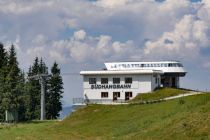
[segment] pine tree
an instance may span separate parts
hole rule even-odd
[[[14,45],[12,45],[9,51],[8,61],[7,70],[8,73],[7,74],[5,82],[5,91],[3,99],[2,104],[5,110],[14,111],[18,111],[20,103],[19,102],[19,97],[21,94],[21,90],[19,89],[18,88],[19,81],[21,80],[20,69],[19,70],[17,59]]]
[[[46,117],[49,119],[57,119],[55,118],[59,117],[59,113],[62,109],[62,105],[61,100],[63,92],[63,83],[62,78],[60,74],[60,70],[57,63],[55,62],[52,67],[51,70],[52,77],[50,78],[49,83],[49,92],[47,93],[46,112]]]
[[[19,104],[18,113],[18,117],[19,121],[25,121],[26,119],[26,113],[27,105],[26,103],[27,99],[26,86],[25,75],[25,74],[22,70],[20,77],[20,81],[19,81],[17,86],[17,90],[19,93],[18,100]]]
[[[38,107],[40,103],[39,102],[39,96],[40,92],[39,94],[40,88],[39,81],[34,79],[30,79],[30,77],[38,74],[39,72],[39,61],[38,57],[36,57],[33,64],[29,69],[28,75],[28,79],[29,79],[26,86],[27,91],[28,95],[27,102],[27,106],[26,117],[28,120],[37,119],[38,119],[39,115],[37,111]]]
[[[29,68],[29,70],[28,75],[29,79],[26,85],[27,93],[28,93],[27,104],[26,118],[29,120],[35,119],[39,119],[40,117],[40,106],[41,90],[40,86],[39,81],[38,79],[32,79],[29,77],[34,76],[40,74],[48,74],[48,69],[46,65],[41,58],[40,62],[38,57],[36,57],[34,61],[33,66]]]
[[[4,116],[5,109],[4,111],[4,107],[2,103],[4,97],[3,93],[4,95],[5,89],[5,83],[7,72],[7,63],[8,59],[6,50],[5,49],[3,44],[1,42],[0,45],[0,120],[4,120],[5,114]]]

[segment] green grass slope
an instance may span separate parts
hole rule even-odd
[[[136,102],[140,101],[155,100],[162,99],[164,98],[178,95],[183,94],[189,93],[191,91],[181,89],[171,88],[160,88],[162,89],[158,89],[150,93],[140,94],[138,95],[132,100],[129,102]]]
[[[0,129],[0,139],[28,139],[33,140],[37,139],[56,140],[75,140],[79,139],[90,140],[99,140],[120,139],[137,140],[141,139],[148,140],[154,139],[155,140],[181,139],[188,140],[206,140],[210,139],[210,94],[203,95],[198,95],[186,97],[179,99],[154,104],[138,105],[121,105],[117,106],[105,105],[91,105],[75,112],[69,117],[63,121],[59,122],[51,122],[49,121],[41,123],[37,122],[38,123],[19,124],[16,126]]]

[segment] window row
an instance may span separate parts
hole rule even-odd
[[[180,63],[153,63],[149,64],[120,64],[111,66],[111,68],[115,68],[119,67],[124,68],[132,68],[136,67],[134,68],[139,67],[182,67],[184,66]]]
[[[121,96],[120,92],[113,92],[113,100],[118,100],[116,99],[121,97]],[[132,98],[133,94],[132,96],[132,92],[125,92],[125,100],[130,100],[128,99]],[[101,98],[108,98],[109,97],[109,93],[107,92],[101,92]]]
[[[183,67],[183,65],[179,63],[158,63],[154,64],[141,64],[141,67]]]
[[[126,77],[125,80],[125,84],[132,84],[132,77]],[[89,84],[96,84],[97,82],[96,78],[89,78]],[[101,84],[108,84],[108,80],[109,82],[108,78],[101,78]],[[113,84],[120,84],[120,78],[113,78]]]

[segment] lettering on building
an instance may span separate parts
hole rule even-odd
[[[130,89],[131,87],[131,85],[129,84],[121,85],[117,84],[119,85],[91,85],[91,89]]]

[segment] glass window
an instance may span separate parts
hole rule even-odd
[[[125,92],[126,96],[131,97],[132,97],[132,92]]]
[[[101,84],[108,84],[108,78],[101,78]]]
[[[125,79],[125,83],[128,84],[132,84],[132,78],[130,77],[126,77]]]
[[[96,78],[89,78],[89,84],[96,84]]]
[[[113,78],[113,84],[120,84],[120,78]]]
[[[108,98],[108,92],[101,92],[101,98]]]
[[[113,92],[114,96],[116,95],[119,99],[120,97],[120,92]]]
[[[184,66],[180,63],[178,63],[178,67],[182,67]]]
[[[176,67],[176,64],[174,63],[173,62],[172,67]]]

